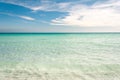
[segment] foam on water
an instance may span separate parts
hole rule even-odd
[[[120,48],[120,34],[0,34],[0,80],[120,80]]]

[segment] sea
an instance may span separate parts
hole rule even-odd
[[[120,33],[5,33],[1,33],[0,36],[0,80],[120,80]]]

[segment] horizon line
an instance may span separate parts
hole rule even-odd
[[[94,33],[99,34],[105,34],[103,33],[110,34],[108,33],[112,34],[111,33],[113,34],[120,33],[120,32],[0,32],[0,34],[86,34],[84,33],[88,34],[86,33],[90,34],[88,33],[92,34],[96,34]]]

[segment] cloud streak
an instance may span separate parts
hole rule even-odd
[[[26,20],[32,21],[36,20],[34,18],[26,16],[17,16],[19,17]]]
[[[35,19],[31,17],[28,16],[18,15],[13,14],[9,13],[0,12],[0,14],[11,16],[20,18],[26,20],[30,21],[34,21]]]

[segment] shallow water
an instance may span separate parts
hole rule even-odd
[[[120,80],[120,34],[0,34],[0,80]]]

